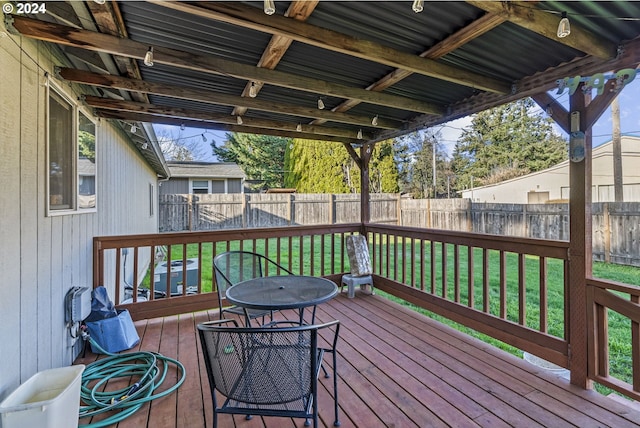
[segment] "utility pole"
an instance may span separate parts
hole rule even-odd
[[[613,128],[612,137],[613,165],[614,192],[615,196],[615,202],[624,202],[623,192],[622,157],[620,118],[620,109],[618,97],[616,96],[611,104]]]
[[[432,186],[433,188],[433,197],[435,200],[436,196],[436,140],[437,139],[433,138],[432,149],[432,160],[433,180]]]

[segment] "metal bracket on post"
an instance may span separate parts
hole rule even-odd
[[[569,145],[569,158],[571,162],[580,162],[584,160],[585,156],[585,136],[584,132],[580,131],[580,112],[572,112],[570,120],[570,129],[571,129]]]

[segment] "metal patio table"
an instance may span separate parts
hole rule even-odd
[[[255,278],[240,282],[226,289],[226,298],[232,303],[246,309],[276,310],[291,309],[299,309],[299,322],[303,325],[304,309],[313,306],[312,325],[315,320],[315,313],[317,305],[331,299],[337,295],[339,289],[335,283],[327,279],[318,277],[298,275],[284,275],[280,276],[270,276]]]

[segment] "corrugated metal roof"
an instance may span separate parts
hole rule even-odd
[[[288,74],[285,82],[267,81],[258,95],[258,100],[268,103],[272,108],[250,108],[242,115],[274,122],[269,129],[256,128],[258,133],[277,128],[279,124],[309,123],[319,119],[318,115],[308,117],[292,112],[297,107],[304,107],[313,113],[319,96],[323,98],[327,110],[339,108],[349,97],[339,95],[341,90],[364,90],[402,71],[387,62],[394,58],[402,64],[402,55],[410,55],[412,60],[442,43],[441,49],[435,63],[455,67],[444,76],[429,76],[415,72],[385,88],[380,94],[402,97],[404,104],[394,107],[389,100],[353,103],[344,113],[360,117],[358,124],[340,118],[321,119],[325,126],[378,133],[375,139],[411,131],[425,124],[443,123],[463,114],[496,105],[518,96],[521,82],[528,80],[549,86],[555,82],[554,70],[563,65],[584,59],[595,65],[592,69],[605,72],[610,61],[595,57],[566,45],[553,34],[546,37],[513,22],[505,21],[465,39],[459,44],[456,34],[492,16],[481,7],[460,1],[426,1],[423,13],[413,13],[410,1],[320,1],[304,24],[290,22],[281,30],[287,34],[321,34],[326,29],[335,33],[311,42],[293,41],[275,67],[275,72]],[[276,1],[276,15],[269,16],[262,14],[262,2],[204,2],[174,3],[196,8],[199,13],[190,13],[150,2],[123,1],[112,4],[119,9],[129,39],[158,49],[168,48],[180,51],[183,59],[198,55],[231,62],[253,69],[261,60],[270,41],[291,2]],[[575,29],[581,27],[614,46],[640,37],[640,2],[543,1],[539,2],[491,2],[506,7],[532,9],[526,13],[541,12],[551,14],[551,23],[566,11]],[[137,63],[143,80],[194,89],[212,94],[240,97],[251,78],[241,73],[217,71],[214,65],[205,70],[196,70],[200,64],[214,64],[195,61],[194,67],[159,64],[146,68],[139,59]],[[205,103],[178,97],[149,95],[150,102],[162,107],[180,108],[200,113],[233,115],[234,106]],[[469,84],[449,80],[464,73],[502,81],[506,94],[494,95]],[[401,124],[395,132],[372,127],[369,122],[375,115]],[[427,103],[446,112],[455,109],[456,113],[439,115],[408,106],[414,102]],[[222,8],[227,17],[204,18],[209,8]],[[317,45],[324,42],[344,45],[343,50]],[[353,46],[357,41],[378,44],[378,47]],[[71,8],[59,7],[60,14],[70,14]],[[315,79],[313,88],[303,79]],[[235,20],[245,21],[240,26],[230,22]]]

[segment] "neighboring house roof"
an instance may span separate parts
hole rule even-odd
[[[80,157],[79,159],[78,157],[78,163],[77,167],[78,175],[85,176],[95,176],[95,163],[86,158],[84,158]]]
[[[240,167],[236,163],[228,162],[193,162],[171,161],[167,162],[172,178],[237,178],[244,179],[246,176]]]

